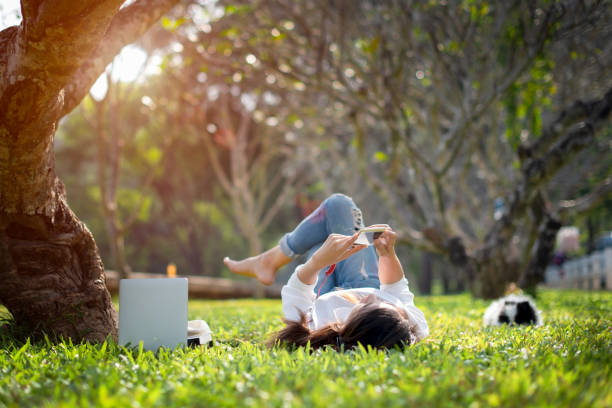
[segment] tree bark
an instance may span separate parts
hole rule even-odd
[[[592,217],[588,217],[586,221],[587,233],[587,254],[590,254],[589,255],[595,251],[595,232],[597,231],[596,227],[595,222]]]
[[[491,248],[485,251],[480,251],[477,257],[471,259],[470,267],[474,272],[475,279],[472,284],[472,291],[476,296],[488,299],[502,296],[505,292],[510,282],[517,282],[520,276],[520,262],[515,258],[508,255],[508,250],[509,242],[505,243],[500,242],[498,246]]]
[[[519,282],[519,286],[532,296],[536,296],[536,285],[544,280],[545,270],[552,258],[555,246],[556,236],[562,225],[559,219],[553,217],[549,214],[546,214],[544,222],[541,223],[538,233],[538,238],[534,247],[530,261],[526,269],[523,273]]]
[[[130,277],[131,269],[127,261],[125,253],[125,242],[124,233],[118,230],[111,220],[106,220],[105,225],[106,223],[107,234],[109,241],[112,259],[113,259],[115,270],[119,273],[120,279],[125,279]]]
[[[423,251],[421,257],[421,269],[418,280],[418,285],[420,294],[431,294],[433,277],[433,256],[430,252]]]
[[[78,220],[66,203],[62,183],[58,180],[55,192],[59,198],[51,217],[41,214],[2,214],[0,234],[0,300],[11,313],[17,323],[35,336],[43,333],[67,337],[77,340],[103,341],[109,335],[115,339],[117,335],[117,315],[105,286],[104,269],[93,236],[83,223]]]
[[[140,8],[130,6],[118,11],[124,0],[88,1],[75,2],[66,0],[46,1],[22,0],[23,21],[20,26],[9,27],[0,33],[0,302],[6,306],[18,325],[28,328],[32,334],[46,333],[57,336],[69,337],[75,340],[102,341],[108,337],[117,338],[117,315],[105,286],[104,271],[93,236],[68,207],[64,187],[55,172],[53,139],[60,118],[74,106],[65,104],[67,95],[78,103],[96,78],[120,48],[108,50],[100,45],[104,41],[125,44],[135,38],[122,36],[129,25],[138,26],[141,34],[174,4],[176,0],[135,1]],[[89,81],[76,73],[85,66],[91,67]],[[136,16],[131,14],[134,9],[142,13]],[[111,22],[116,32],[108,30]]]

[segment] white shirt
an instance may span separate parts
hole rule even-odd
[[[407,281],[404,276],[400,281],[390,284],[381,284],[380,289],[370,288],[361,288],[341,290],[329,292],[317,298],[314,292],[315,284],[309,285],[302,282],[298,276],[298,271],[303,265],[299,265],[281,291],[283,313],[286,320],[300,321],[300,311],[305,313],[311,330],[316,330],[332,323],[343,323],[356,305],[340,295],[344,293],[353,294],[360,298],[372,294],[387,302],[404,310],[415,328],[416,342],[428,336],[429,331],[427,322],[422,312],[414,304],[414,295],[410,292]]]

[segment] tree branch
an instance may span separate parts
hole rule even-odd
[[[38,122],[52,123],[61,117],[61,97],[60,92],[73,74],[83,62],[87,60],[104,35],[122,0],[102,1],[84,0],[76,3],[68,0],[36,2],[29,0],[24,0],[22,6],[24,18],[20,26],[7,28],[0,35],[0,124],[6,126],[9,133],[16,135],[23,132],[25,125]],[[18,142],[33,145],[31,137],[20,137]],[[27,119],[22,112],[27,112]]]
[[[262,231],[266,229],[270,223],[274,218],[285,203],[290,193],[296,190],[292,187],[296,187],[298,191],[301,183],[298,183],[298,186],[295,186],[297,177],[295,175],[294,177],[286,179],[280,194],[272,205],[268,207],[268,211],[262,216],[260,223],[260,230]]]
[[[123,0],[115,0],[97,1],[91,0],[75,2],[70,0],[46,1],[22,0],[23,21],[19,30],[18,42],[20,62],[18,69],[25,76],[36,74],[38,79],[46,85],[48,91],[59,91],[78,67],[89,58],[91,52],[101,40]]]
[[[562,219],[566,218],[571,215],[582,214],[594,208],[602,201],[612,195],[612,176],[609,177],[596,186],[591,192],[583,196],[573,200],[564,200],[559,203],[558,208],[558,213]]]
[[[102,40],[97,48],[72,76],[65,88],[64,105],[62,116],[68,114],[77,106],[99,76],[124,46],[135,41],[141,36],[164,14],[179,0],[139,0],[120,10],[112,20]]]
[[[574,102],[569,108],[563,110],[559,116],[549,125],[545,128],[540,138],[536,140],[529,146],[519,146],[518,153],[521,160],[540,155],[546,151],[565,131],[568,127],[575,123],[588,117],[596,109],[601,100],[587,102],[579,101]]]
[[[524,186],[526,189],[527,197],[539,186],[546,181],[562,167],[572,156],[585,147],[593,143],[596,133],[607,120],[612,110],[612,87],[603,98],[593,103],[594,107],[587,119],[573,127],[567,134],[554,144],[542,158],[534,158],[527,161],[523,167],[523,172],[525,177]]]
[[[541,158],[531,159],[527,161],[523,167],[523,178],[508,198],[508,211],[498,220],[494,224],[488,233],[483,246],[479,251],[483,255],[488,248],[498,246],[500,242],[507,241],[515,231],[517,222],[521,219],[538,189],[579,151],[590,145],[594,141],[596,132],[601,129],[612,111],[612,89],[610,89],[603,98],[595,102],[595,107],[587,119],[571,130],[559,141]],[[605,191],[608,187],[604,183],[601,188]]]

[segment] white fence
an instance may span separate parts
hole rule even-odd
[[[551,265],[547,268],[545,276],[545,282],[547,286],[565,288],[573,288],[594,290],[601,289],[605,289],[612,290],[612,248],[607,248],[603,251],[595,252],[588,256],[566,261],[560,266]]]

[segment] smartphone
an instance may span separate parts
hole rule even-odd
[[[370,227],[366,227],[361,229],[358,238],[355,242],[357,244],[368,245],[372,245],[375,239],[376,239],[388,228],[384,226],[372,226]]]

